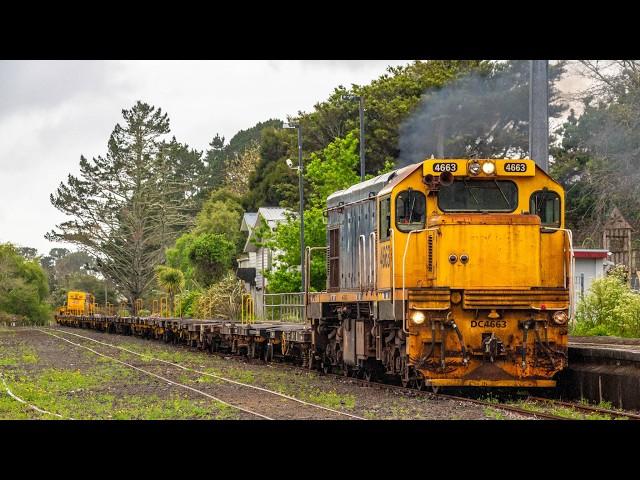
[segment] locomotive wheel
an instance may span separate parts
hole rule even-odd
[[[425,383],[423,378],[418,378],[412,381],[412,387],[418,390],[424,390],[425,386]]]

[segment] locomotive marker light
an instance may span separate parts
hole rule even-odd
[[[419,311],[413,311],[410,316],[411,321],[416,325],[420,325],[424,322],[426,318],[423,312]]]
[[[568,316],[566,312],[564,311],[556,311],[553,315],[553,321],[557,324],[562,325],[566,324],[568,320]]]
[[[492,175],[495,173],[496,169],[495,163],[490,161],[485,161],[482,165],[482,170],[485,175]]]
[[[469,162],[468,169],[472,176],[473,174],[474,176],[479,174],[481,170],[481,166],[476,160],[472,160],[474,161]]]

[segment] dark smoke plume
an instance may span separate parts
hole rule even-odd
[[[424,93],[422,100],[412,115],[400,127],[398,167],[421,161],[432,156],[439,158],[495,158],[500,157],[525,158],[528,154],[529,61],[511,61],[494,65],[491,72],[475,72],[460,78],[442,88],[429,90]],[[550,117],[558,116],[565,106],[555,104],[557,91],[550,87]],[[564,66],[559,64],[550,67],[550,85],[561,76]]]

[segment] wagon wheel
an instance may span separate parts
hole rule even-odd
[[[352,370],[349,366],[344,363],[343,362],[342,371],[343,376],[347,377],[351,376]]]
[[[264,353],[264,358],[265,362],[270,362],[273,358],[273,344],[269,342],[266,346],[265,344]]]
[[[363,379],[368,382],[372,382],[371,381],[373,377],[373,374],[371,370],[365,367],[363,370]]]

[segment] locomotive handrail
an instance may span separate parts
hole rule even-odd
[[[426,229],[414,230],[408,232],[403,255],[402,280],[402,298],[404,303],[405,298],[405,274],[406,256],[410,239],[413,233],[420,233],[428,231],[435,231],[439,230],[439,227],[424,228]],[[404,304],[402,309],[403,313],[403,317],[402,328],[404,333],[408,334],[409,332],[406,326],[406,309]]]
[[[376,255],[376,233],[372,231],[369,235],[369,247],[370,251],[369,260],[370,270],[369,268],[370,277],[369,281],[372,291],[375,291],[376,287],[376,263],[375,259]]]
[[[365,235],[360,235],[358,241],[358,269],[359,277],[358,281],[361,293],[363,289],[363,279],[366,259],[363,257],[366,253],[366,240]]]
[[[394,229],[389,229],[390,239],[390,256],[391,278],[391,295],[393,319],[395,323],[396,318],[395,303],[396,298],[395,289],[395,267],[394,244]]]
[[[568,281],[566,273],[565,271],[565,288],[569,288],[569,318],[572,322],[573,316],[574,290],[574,283],[575,261],[572,238],[572,232],[570,229],[562,228],[554,228],[544,226],[546,227],[540,227],[546,230],[563,231],[567,236],[570,254],[570,259],[568,267],[563,260],[563,267],[569,270]]]

